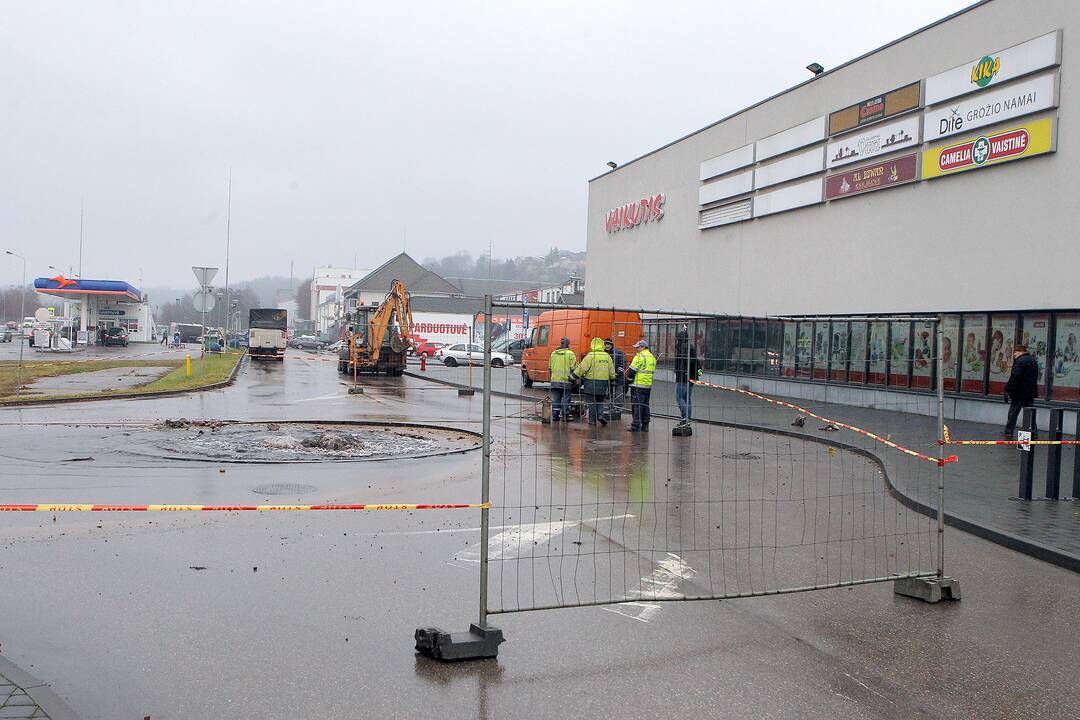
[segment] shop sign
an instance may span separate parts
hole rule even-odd
[[[965,140],[925,151],[923,155],[921,178],[926,179],[1047,153],[1054,151],[1054,119],[1050,117],[1033,120],[1021,126]]]
[[[915,181],[917,177],[917,152],[900,157],[860,167],[841,173],[829,176],[825,179],[825,199],[831,200],[883,189]]]
[[[1057,72],[1023,81],[995,91],[975,95],[950,104],[938,110],[925,112],[924,135],[928,142],[961,132],[971,130],[1058,106],[1058,91]]]
[[[111,309],[105,308],[98,311],[99,316],[122,316],[126,314],[126,311],[119,309]]]
[[[995,86],[1038,70],[1060,64],[1061,44],[1061,31],[1057,30],[1004,50],[989,52],[978,58],[926,79],[925,102],[927,106],[958,96]]]
[[[920,82],[915,82],[887,93],[875,96],[830,114],[828,122],[828,135],[832,135],[875,122],[918,108],[920,104]]]
[[[822,188],[823,177],[810,180],[791,185],[769,192],[760,193],[755,196],[753,204],[753,214],[755,218],[823,202]]]
[[[629,229],[650,221],[659,221],[664,215],[665,194],[659,193],[608,211],[605,218],[605,227],[607,232],[611,233],[625,229]]]
[[[846,135],[828,145],[826,153],[826,165],[829,169],[854,162],[863,161],[884,153],[896,151],[919,144],[920,118],[914,115],[895,122],[878,126],[863,132]]]

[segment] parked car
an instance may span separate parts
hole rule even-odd
[[[304,335],[298,338],[295,343],[294,347],[297,349],[306,350],[320,350],[325,344],[321,340],[313,336]]]
[[[483,364],[484,358],[484,348],[477,344],[457,344],[435,350],[435,358],[441,360],[445,365],[452,367],[462,364]],[[514,361],[511,355],[492,351],[491,357],[491,365],[496,368],[512,365]]]
[[[11,336],[13,335],[11,331],[6,329],[0,329],[0,342],[12,342],[13,337]]]
[[[430,358],[434,357],[437,351],[446,347],[447,343],[435,342],[426,340],[422,340],[414,346],[413,353],[418,357],[425,357]]]
[[[105,346],[115,346],[117,345],[125,347],[128,345],[128,333],[124,328],[114,326],[106,329],[102,338],[102,344]]]
[[[508,340],[499,342],[493,345],[493,351],[509,354],[513,359],[515,363],[521,363],[526,344],[526,340],[522,337],[521,339],[510,341]]]

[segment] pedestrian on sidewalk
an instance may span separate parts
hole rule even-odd
[[[1027,352],[1028,348],[1025,344],[1019,344],[1014,348],[1012,370],[1004,390],[1004,400],[1010,404],[1007,422],[1002,435],[1010,437],[1014,434],[1017,418],[1023,408],[1033,407],[1035,398],[1038,393],[1038,377],[1039,373],[1038,362]]]
[[[647,340],[642,339],[634,345],[637,352],[626,371],[626,375],[631,381],[632,422],[628,430],[634,432],[641,431],[646,433],[651,419],[650,404],[650,398],[654,374],[657,362],[655,356],[649,351]]]
[[[684,426],[689,425],[692,415],[692,381],[698,380],[700,376],[700,369],[696,350],[690,341],[686,328],[677,331],[676,341],[675,365],[674,369],[676,385],[675,389],[676,399],[680,412],[681,419],[679,425]]]
[[[588,423],[595,426],[598,422],[605,427],[608,423],[603,412],[603,404],[606,398],[609,384],[615,377],[614,363],[610,355],[605,352],[603,340],[599,338],[593,338],[590,345],[591,348],[574,371],[574,375],[582,379],[583,390],[588,408]]]
[[[566,421],[570,420],[569,407],[572,390],[571,375],[576,366],[576,354],[569,348],[570,342],[569,338],[563,337],[560,342],[560,347],[553,351],[549,359],[550,383],[552,407],[552,422],[558,422],[562,419]]]

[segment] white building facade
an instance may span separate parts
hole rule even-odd
[[[1042,367],[1039,404],[1075,407],[1080,400],[1080,255],[1071,228],[1080,208],[1079,142],[1080,118],[1067,112],[1074,99],[1069,79],[1080,75],[1080,55],[1068,53],[1069,38],[1080,31],[1080,4],[1061,0],[1034,3],[998,0],[974,6],[590,180],[586,305],[677,309],[741,316],[728,322],[712,321],[696,331],[714,370],[788,381],[780,390],[790,395],[825,399],[831,387],[856,404],[886,392],[929,392],[933,384],[933,336],[919,323],[865,322],[860,315],[945,315],[944,378],[954,416],[998,420],[999,401],[1016,343],[1026,342]],[[768,320],[779,315],[818,315],[835,319],[795,323]]]

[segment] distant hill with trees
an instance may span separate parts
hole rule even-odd
[[[561,250],[554,246],[545,256],[521,256],[505,259],[489,258],[486,253],[474,258],[468,251],[462,251],[442,258],[428,257],[420,263],[427,269],[444,277],[485,278],[500,280],[519,280],[556,283],[566,280],[572,273],[584,279],[586,253]]]

